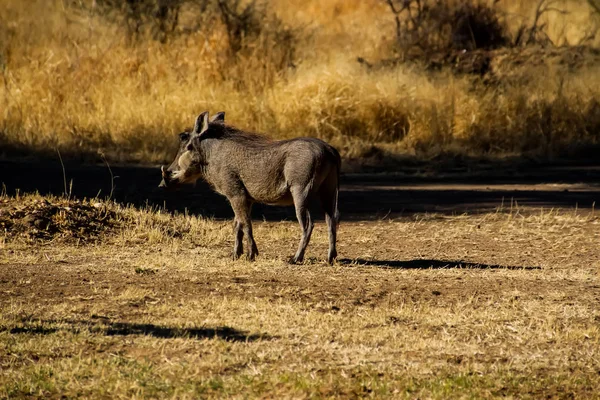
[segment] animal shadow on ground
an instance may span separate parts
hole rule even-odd
[[[342,265],[368,267],[373,267],[393,269],[493,269],[516,270],[541,270],[540,266],[507,266],[468,262],[457,260],[452,261],[448,260],[421,259],[407,260],[382,260],[352,259],[338,259],[337,262]]]
[[[107,336],[118,336],[143,335],[166,339],[171,338],[212,339],[220,339],[232,342],[250,342],[260,340],[271,340],[272,336],[264,334],[253,334],[230,327],[225,326],[210,328],[185,328],[171,327],[152,324],[144,324],[125,322],[110,322],[101,317],[99,321],[61,320],[37,320],[23,319],[23,326],[11,328],[0,327],[0,332],[7,331],[12,334],[50,334],[59,331],[69,331],[75,333],[86,331],[103,334]]]

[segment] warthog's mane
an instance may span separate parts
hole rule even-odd
[[[209,126],[209,130],[203,134],[204,138],[214,138],[220,140],[227,140],[250,146],[264,146],[274,143],[272,139],[266,136],[251,132],[244,131],[229,125],[227,125],[220,123],[211,123]]]

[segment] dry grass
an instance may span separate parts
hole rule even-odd
[[[369,71],[356,62],[357,55],[373,61],[390,57],[394,35],[394,21],[383,1],[272,1],[271,10],[298,33],[296,67],[280,70],[273,62],[281,49],[263,41],[233,61],[225,59],[226,35],[218,20],[211,21],[213,29],[171,38],[167,43],[145,39],[130,41],[122,27],[93,12],[82,11],[78,2],[8,0],[0,4],[0,18],[7,23],[0,26],[0,62],[2,77],[0,88],[0,141],[9,154],[11,147],[43,152],[59,148],[65,154],[92,158],[99,149],[113,160],[160,162],[170,158],[174,134],[188,126],[200,110],[227,110],[229,122],[243,128],[266,132],[275,137],[318,136],[334,142],[346,158],[361,158],[388,153],[427,157],[449,152],[477,156],[530,155],[538,157],[577,155],[583,146],[597,143],[600,124],[598,67],[590,66],[572,70],[542,62],[527,68],[520,80],[489,86],[473,83],[472,78],[423,71],[419,65]],[[556,43],[575,42],[595,23],[583,2],[561,2],[560,7],[570,9],[570,14],[547,13],[548,32]],[[508,11],[530,17],[532,10],[518,2],[503,2]],[[181,27],[192,26],[196,16],[183,13]]]
[[[99,397],[122,398],[309,398],[354,397],[401,398],[565,398],[596,398],[600,383],[599,344],[598,220],[594,215],[556,210],[523,209],[479,215],[443,216],[430,214],[375,222],[349,222],[341,225],[339,251],[346,260],[331,268],[322,261],[327,247],[324,226],[317,225],[308,254],[318,257],[300,266],[290,266],[284,261],[294,250],[298,234],[295,222],[255,223],[255,233],[261,252],[258,262],[230,262],[231,238],[230,223],[182,216],[171,218],[149,211],[138,211],[104,204],[128,223],[97,241],[82,246],[67,240],[30,242],[6,235],[0,249],[0,396],[11,398]]]

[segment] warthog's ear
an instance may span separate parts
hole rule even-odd
[[[195,134],[199,135],[201,134],[208,129],[208,111],[205,111],[198,116],[195,123],[194,132]]]
[[[212,118],[210,122],[223,123],[225,122],[225,113],[224,111],[216,113]]]

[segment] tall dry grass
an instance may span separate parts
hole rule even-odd
[[[284,68],[276,64],[285,49],[265,33],[238,55],[227,56],[227,33],[218,19],[204,17],[202,23],[210,27],[161,42],[150,38],[129,39],[122,24],[105,18],[91,3],[66,1],[6,0],[0,4],[0,142],[6,154],[17,148],[33,153],[57,149],[65,154],[90,156],[100,150],[113,160],[161,162],[171,157],[174,134],[189,126],[201,110],[227,111],[228,122],[243,128],[265,132],[276,138],[306,135],[322,137],[338,146],[346,158],[361,158],[388,153],[424,157],[448,153],[479,156],[527,155],[544,158],[580,154],[580,150],[598,142],[600,127],[600,68],[591,66],[575,70],[544,64],[529,68],[524,79],[487,86],[468,76],[456,76],[447,71],[429,72],[415,64],[369,71],[356,62],[357,55],[374,61],[391,57],[394,41],[394,21],[384,2],[377,0],[350,2],[339,0],[320,1],[272,0],[269,9],[296,34],[294,64]],[[565,1],[556,6],[569,9],[570,14],[550,13],[544,16],[549,36],[558,44],[575,43],[596,23],[585,2]],[[502,3],[506,13],[530,18],[534,5],[510,0]],[[197,23],[199,16],[183,10],[180,23],[183,29]]]

